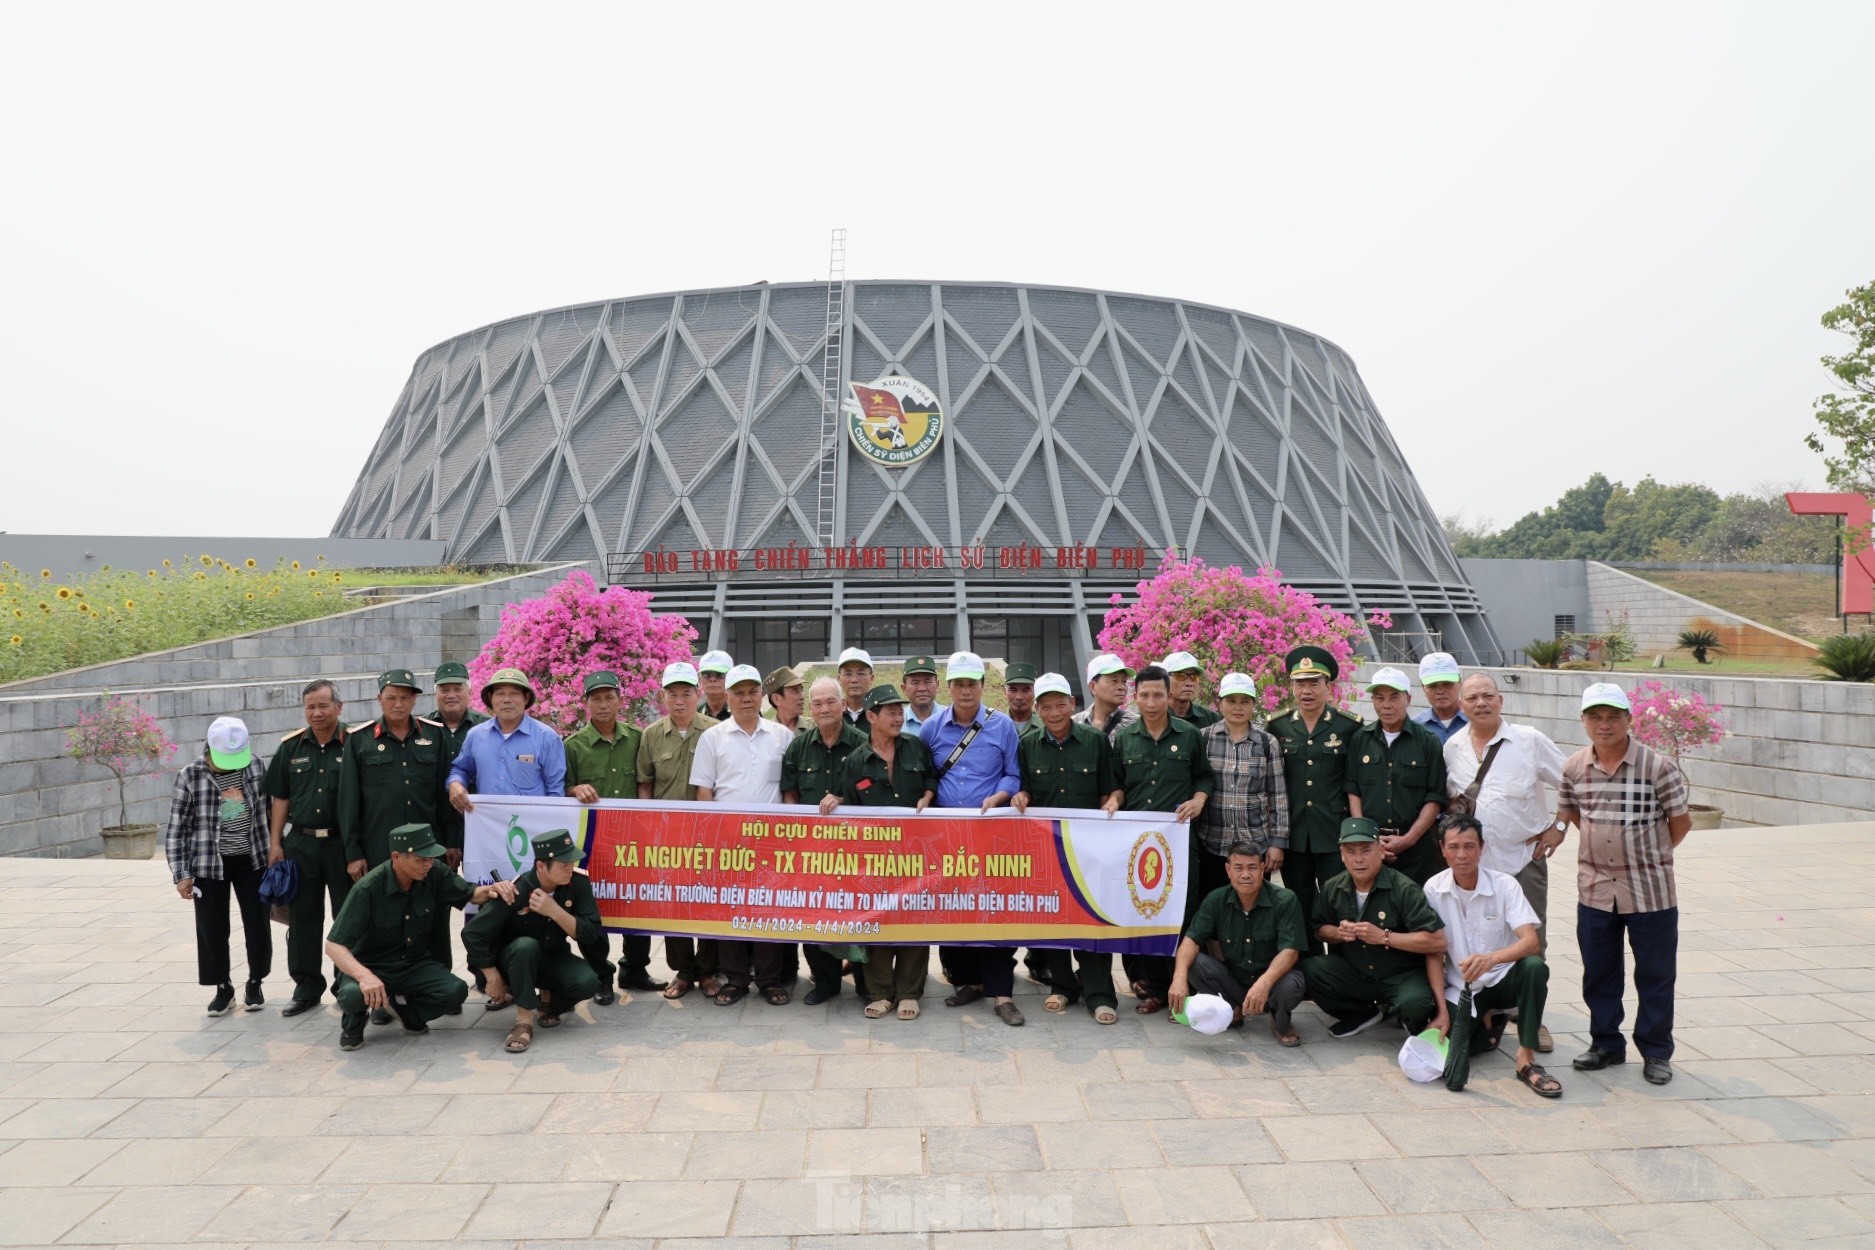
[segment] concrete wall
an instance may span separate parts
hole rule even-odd
[[[1720,744],[1688,754],[1681,763],[1694,790],[1693,801],[1724,807],[1727,824],[1781,825],[1870,820],[1875,808],[1875,685],[1771,678],[1714,677],[1626,672],[1611,677],[1629,690],[1650,678],[1721,704],[1728,737]],[[1590,682],[1611,678],[1597,672],[1520,669],[1481,669],[1494,675],[1505,697],[1505,717],[1537,727],[1570,753],[1587,742],[1579,720],[1580,693]],[[1415,689],[1416,706],[1424,697]]]
[[[470,661],[497,626],[505,604],[540,595],[576,564],[519,576],[471,585],[257,633],[0,687],[0,855],[89,855],[102,849],[96,830],[118,821],[117,784],[107,770],[63,757],[66,730],[82,711],[98,708],[104,690],[138,703],[157,718],[178,749],[174,767],[202,749],[207,724],[218,715],[242,716],[258,747],[270,755],[281,735],[303,725],[298,691],[316,675],[336,681],[350,723],[375,715],[375,674],[390,666],[410,667],[429,689],[429,676],[443,660]],[[164,821],[175,768],[166,767],[128,781],[131,821]]]
[[[298,560],[310,564],[322,555],[331,567],[427,567],[441,564],[446,544],[440,541],[330,538],[0,534],[0,558],[25,571],[52,570],[55,578],[64,579],[108,567],[135,570],[159,567],[165,557],[179,564],[205,553],[235,563],[251,558],[268,569],[278,560]]]
[[[1611,614],[1617,618],[1625,610],[1640,655],[1671,653],[1676,649],[1680,632],[1692,628],[1712,629],[1719,637],[1726,657],[1736,659],[1807,659],[1817,653],[1813,644],[1661,586],[1611,566],[1588,561],[1586,571],[1590,619],[1578,622],[1584,632],[1605,632]]]
[[[1552,639],[1555,635],[1554,620],[1557,615],[1575,616],[1579,628],[1588,628],[1589,600],[1585,560],[1489,559],[1463,559],[1460,564],[1480,598],[1497,637],[1505,649],[1520,651],[1532,639]]]

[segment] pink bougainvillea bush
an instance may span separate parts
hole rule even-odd
[[[1239,567],[1214,568],[1197,559],[1185,561],[1169,555],[1154,578],[1138,583],[1135,603],[1123,604],[1115,594],[1096,643],[1137,670],[1179,650],[1190,652],[1204,668],[1198,700],[1206,705],[1214,700],[1216,682],[1225,672],[1242,671],[1256,680],[1262,710],[1267,714],[1283,706],[1288,696],[1283,657],[1297,645],[1314,644],[1334,655],[1342,674],[1330,697],[1344,702],[1355,689],[1352,679],[1356,645],[1368,636],[1362,624],[1304,591],[1282,583],[1279,570],[1264,568],[1249,576]],[[1369,615],[1368,624],[1381,629],[1392,628],[1389,614],[1377,612]]]
[[[99,712],[79,712],[76,725],[67,729],[66,756],[106,767],[117,778],[120,802],[120,827],[129,824],[125,780],[168,760],[177,749],[155,718],[136,704],[109,695]]]
[[[1650,678],[1628,691],[1632,712],[1631,735],[1644,745],[1667,754],[1677,762],[1686,749],[1719,744],[1725,736],[1722,720],[1723,706],[1715,702],[1709,702],[1696,693],[1676,690]]]
[[[498,631],[470,665],[471,689],[477,691],[499,668],[516,667],[527,673],[540,697],[530,713],[565,734],[584,722],[583,681],[592,671],[608,670],[619,674],[623,704],[621,718],[641,725],[661,715],[656,701],[665,665],[690,658],[697,633],[681,616],[654,614],[649,595],[621,588],[599,589],[589,573],[578,569],[541,597],[505,606]]]

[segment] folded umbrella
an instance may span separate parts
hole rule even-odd
[[[289,858],[285,858],[268,866],[263,875],[258,891],[261,900],[271,906],[286,905],[296,898],[300,888],[299,870],[296,862]]]
[[[1455,1092],[1462,1091],[1468,1081],[1470,1061],[1470,1036],[1472,1028],[1472,986],[1466,983],[1452,1018],[1445,1066],[1443,1076],[1447,1089]]]

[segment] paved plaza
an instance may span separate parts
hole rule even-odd
[[[921,1020],[867,1022],[851,993],[822,1008],[630,998],[541,1033],[525,1057],[501,1053],[510,1013],[483,1014],[478,1000],[419,1039],[374,1026],[362,1051],[341,1055],[332,1009],[287,1022],[283,942],[263,1013],[208,1020],[195,978],[191,915],[159,862],[8,860],[0,900],[0,1244],[533,1245],[586,1239],[621,1247],[1350,1247],[1875,1245],[1875,908],[1864,895],[1875,861],[1875,824],[1696,832],[1683,850],[1677,1077],[1661,1090],[1643,1083],[1637,1062],[1589,1076],[1567,1067],[1584,1043],[1568,846],[1554,873],[1551,1022],[1565,1098],[1544,1103],[1514,1082],[1507,1054],[1480,1058],[1464,1095],[1406,1081],[1394,1060],[1402,1035],[1390,1026],[1338,1044],[1312,1006],[1298,1017],[1305,1046],[1281,1051],[1261,1023],[1216,1039],[1130,1012],[1104,1029],[1078,1009],[1050,1018],[1034,985],[1021,986],[1026,1028],[1003,1027],[983,1004],[951,1011],[934,979]]]

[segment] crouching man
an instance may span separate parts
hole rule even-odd
[[[353,1051],[361,1045],[368,1011],[388,1009],[396,1013],[408,1033],[427,1033],[429,1021],[461,1008],[469,987],[433,954],[447,931],[449,910],[497,899],[513,901],[516,886],[508,881],[474,888],[448,865],[436,863],[447,854],[428,824],[404,824],[388,831],[389,859],[368,871],[354,884],[327,936],[326,951],[335,968],[335,997],[342,1013],[340,1049]]]
[[[1180,1012],[1189,993],[1216,994],[1232,1004],[1234,1028],[1246,1018],[1269,1012],[1273,1036],[1286,1048],[1301,1044],[1292,1024],[1292,1012],[1304,997],[1305,981],[1297,966],[1306,941],[1304,920],[1294,892],[1266,881],[1263,852],[1253,844],[1239,842],[1229,847],[1224,864],[1230,884],[1214,891],[1201,902],[1180,943],[1168,999],[1173,1012]]]
[[[1422,1032],[1436,1015],[1435,987],[1444,988],[1437,958],[1446,952],[1444,924],[1419,887],[1399,871],[1385,866],[1376,823],[1366,818],[1346,818],[1340,823],[1339,850],[1346,871],[1323,882],[1314,904],[1315,937],[1327,944],[1328,954],[1305,959],[1302,966],[1308,994],[1333,1021],[1329,1031],[1337,1038],[1349,1038],[1380,1022],[1390,1009],[1411,1034]]]
[[[1561,1097],[1562,1085],[1535,1061],[1550,973],[1539,951],[1539,920],[1514,876],[1481,867],[1483,836],[1480,823],[1473,816],[1448,816],[1440,830],[1440,843],[1449,868],[1432,876],[1425,885],[1426,900],[1444,923],[1447,947],[1442,963],[1444,991],[1433,1025],[1443,1034],[1450,1031],[1451,1015],[1469,984],[1478,1025],[1469,1033],[1475,1054],[1494,1048],[1514,1010],[1519,1040],[1515,1061],[1517,1078],[1541,1097]]]
[[[481,969],[486,979],[491,1009],[513,1003],[517,1017],[504,1046],[509,1053],[520,1054],[530,1047],[536,1023],[543,1028],[556,1027],[576,1003],[594,997],[602,987],[598,975],[578,948],[594,946],[603,931],[590,879],[575,870],[582,855],[569,830],[555,830],[532,837],[533,866],[514,880],[512,900],[495,902],[481,908],[465,928],[464,939],[472,966]]]

